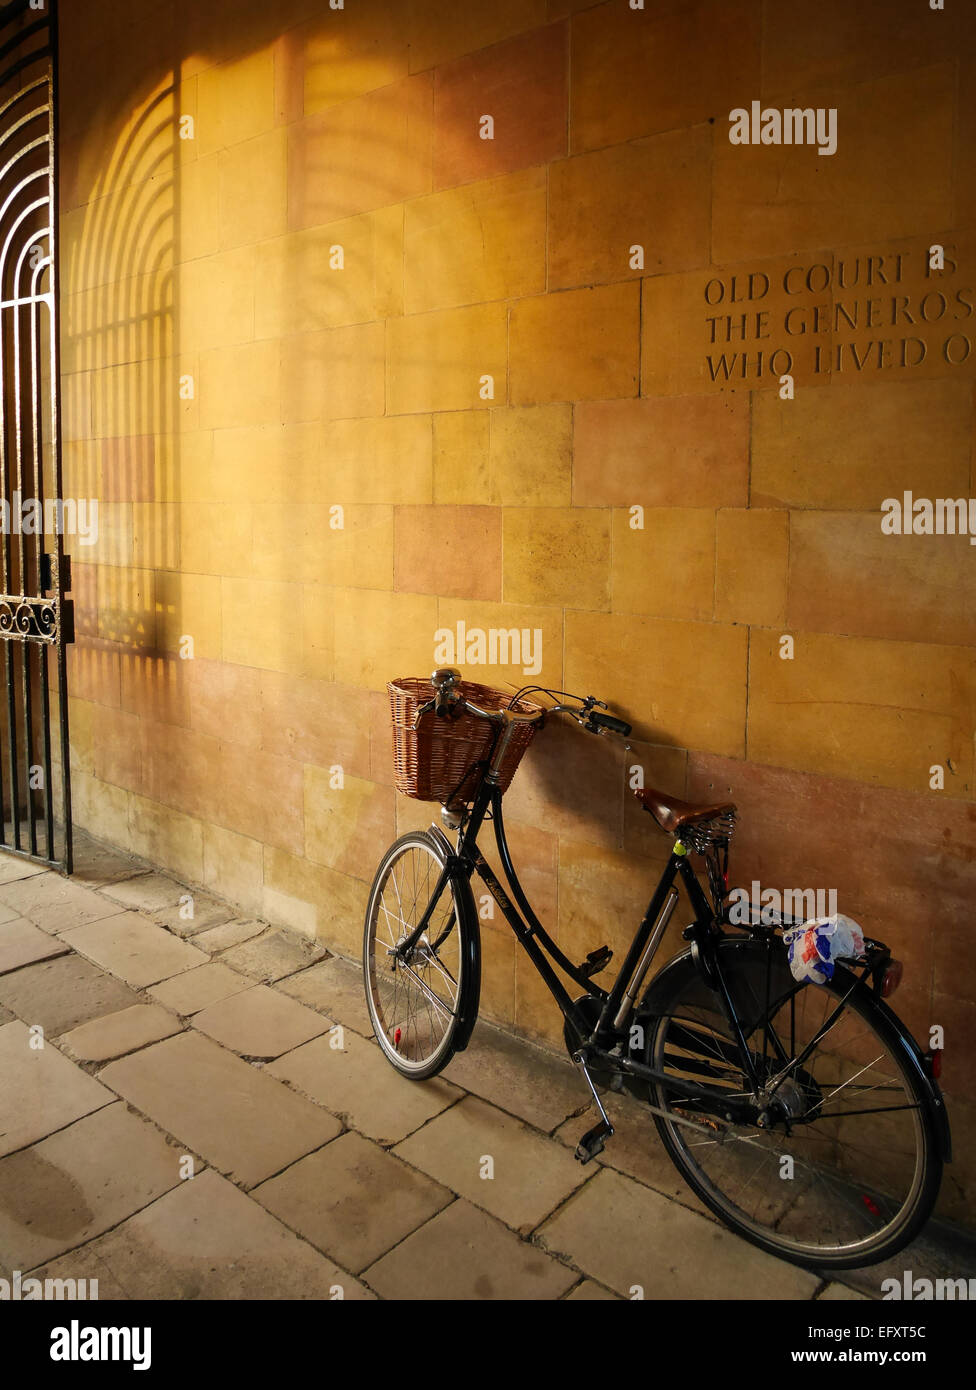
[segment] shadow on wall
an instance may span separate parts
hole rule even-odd
[[[129,114],[89,188],[80,187],[71,131],[88,113],[65,104],[69,133],[63,142],[62,183],[67,185],[62,273],[63,295],[62,352],[65,392],[64,486],[66,496],[98,499],[97,541],[87,546],[77,536],[66,541],[72,554],[78,641],[71,654],[73,693],[117,680],[125,664],[136,686],[167,683],[167,610],[172,607],[167,575],[178,570],[180,547],[177,501],[180,493],[178,307],[174,269],[178,258],[179,196],[177,115],[173,77],[169,73],[149,96],[122,108]]]
[[[185,676],[177,664],[182,638],[196,635],[196,657],[331,679],[334,588],[350,582],[394,585],[384,540],[392,531],[392,505],[358,464],[364,436],[385,413],[383,324],[364,326],[362,274],[337,274],[332,248],[342,251],[350,206],[384,207],[403,195],[398,181],[410,158],[409,132],[364,131],[346,168],[337,169],[312,121],[287,136],[288,197],[254,185],[229,148],[247,134],[248,64],[267,58],[276,62],[276,143],[285,151],[285,123],[300,115],[307,90],[329,106],[332,75],[343,72],[338,42],[299,22],[322,11],[322,4],[162,4],[136,15],[102,3],[63,6],[64,391],[66,400],[65,485],[68,495],[99,498],[99,540],[91,548],[72,543],[79,642],[71,654],[73,695],[100,700],[107,687],[134,691],[124,709],[162,718],[182,701]],[[237,332],[233,324],[247,314],[229,271],[212,258],[260,241],[263,261],[254,276],[253,331]],[[108,83],[88,87],[85,56],[96,48],[113,53]],[[370,262],[386,260],[385,219],[379,215],[369,225]],[[253,580],[263,581],[269,622],[252,621]],[[190,507],[210,536],[187,535],[184,524]],[[345,508],[343,532],[328,525],[333,501]],[[331,191],[356,183],[352,204]],[[296,614],[294,584],[304,586]],[[436,376],[436,361],[417,366]]]

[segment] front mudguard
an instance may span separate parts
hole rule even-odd
[[[452,886],[456,893],[459,914],[462,918],[461,940],[466,946],[461,992],[458,1001],[458,1023],[453,1042],[455,1053],[465,1050],[470,1040],[479,1013],[481,980],[480,926],[470,879],[463,872],[452,875]],[[442,829],[434,822],[429,826],[428,833],[446,857],[453,858],[454,850]]]
[[[726,936],[709,948],[723,977],[747,1037],[765,1009],[753,986],[758,968],[764,987],[768,950],[772,951],[770,967],[770,996],[773,1002],[786,997],[796,984],[789,967],[786,949],[777,937],[768,945],[762,938]],[[915,1075],[923,1092],[943,1161],[951,1162],[951,1134],[944,1100],[937,1082],[929,1075],[920,1046],[894,1012],[874,991],[842,966],[837,966],[835,977],[847,988],[853,987],[869,997],[887,1027],[907,1069]],[[638,1006],[635,1021],[643,1026],[645,1038],[656,1019],[666,1014],[669,1005],[677,996],[693,1002],[700,997],[702,1006],[716,1007],[717,997],[705,978],[707,967],[697,959],[698,947],[691,946],[674,957],[649,985]],[[820,988],[813,983],[803,988]],[[637,1060],[637,1050],[632,1047],[632,1054]]]

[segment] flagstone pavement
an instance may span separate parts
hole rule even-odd
[[[792,1299],[875,1299],[887,1274],[969,1277],[976,1273],[975,1242],[937,1223],[888,1266],[826,1279],[779,1261],[741,1241],[707,1213],[666,1159],[649,1116],[633,1101],[611,1097],[620,1128],[600,1159],[583,1167],[572,1156],[577,1139],[590,1124],[584,1086],[570,1063],[483,1024],[441,1076],[425,1083],[406,1082],[388,1066],[371,1035],[358,968],[305,937],[252,919],[124,854],[80,835],[75,876],[69,880],[11,855],[0,855],[0,1276],[97,1279],[100,1299]]]

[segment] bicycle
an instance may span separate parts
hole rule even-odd
[[[511,697],[462,681],[458,670],[443,667],[425,682],[392,682],[398,786],[408,794],[441,801],[444,826],[457,833],[454,846],[440,825],[402,835],[390,846],[376,871],[366,910],[363,959],[367,1004],[378,1044],[398,1073],[415,1080],[431,1077],[467,1046],[479,1010],[480,930],[470,881],[477,872],[546,984],[564,1017],[564,1040],[592,1095],[601,1120],[580,1139],[575,1157],[589,1163],[614,1132],[599,1090],[627,1090],[649,1105],[665,1149],[689,1186],[714,1214],[755,1246],[806,1268],[846,1269],[880,1262],[911,1241],[931,1214],[952,1143],[939,1083],[939,1054],[924,1052],[885,1001],[900,979],[901,967],[884,943],[865,938],[863,955],[841,961],[825,985],[796,980],[781,933],[798,922],[785,916],[733,928],[728,909],[728,851],[738,813],[733,803],[692,804],[648,787],[636,792],[645,809],[675,844],[612,987],[594,983],[614,954],[604,945],[577,965],[564,954],[537,918],[518,879],[505,835],[501,800],[524,750],[549,716],[568,715],[589,732],[628,738],[632,728],[596,699],[530,686]],[[678,901],[682,884],[695,917],[682,936],[689,943],[644,986],[648,971]],[[476,841],[484,823],[491,820],[508,893],[488,865]],[[573,1000],[554,966],[585,992]],[[690,860],[704,860],[704,886]],[[531,702],[533,693],[549,698],[551,706]]]

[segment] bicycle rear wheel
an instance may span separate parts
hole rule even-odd
[[[443,847],[427,832],[411,832],[399,838],[388,850],[377,871],[369,897],[364,930],[363,963],[367,1005],[377,1041],[389,1061],[403,1075],[417,1080],[436,1075],[465,1042],[477,1010],[480,987],[480,951],[475,911],[469,885],[461,876],[453,877],[443,891],[426,928],[406,962],[392,954],[418,923],[430,900],[446,860]]]
[[[940,1183],[942,1162],[924,1086],[897,1020],[862,987],[854,988],[829,1031],[782,1082],[775,1081],[817,1036],[856,981],[841,967],[827,986],[797,985],[786,969],[777,971],[778,988],[770,992],[764,952],[740,952],[729,980],[752,1061],[777,1119],[771,1128],[726,1122],[719,1105],[684,1100],[659,1082],[650,1086],[651,1100],[676,1118],[655,1117],[665,1148],[693,1190],[717,1216],[752,1243],[784,1259],[808,1267],[842,1269],[873,1264],[897,1252],[916,1235],[932,1211]],[[647,1037],[646,1058],[658,1070],[744,1097],[756,1094],[743,1069],[741,1052],[716,995],[696,975],[684,973],[670,999],[659,1003]],[[681,1119],[697,1121],[703,1129],[680,1123]]]

